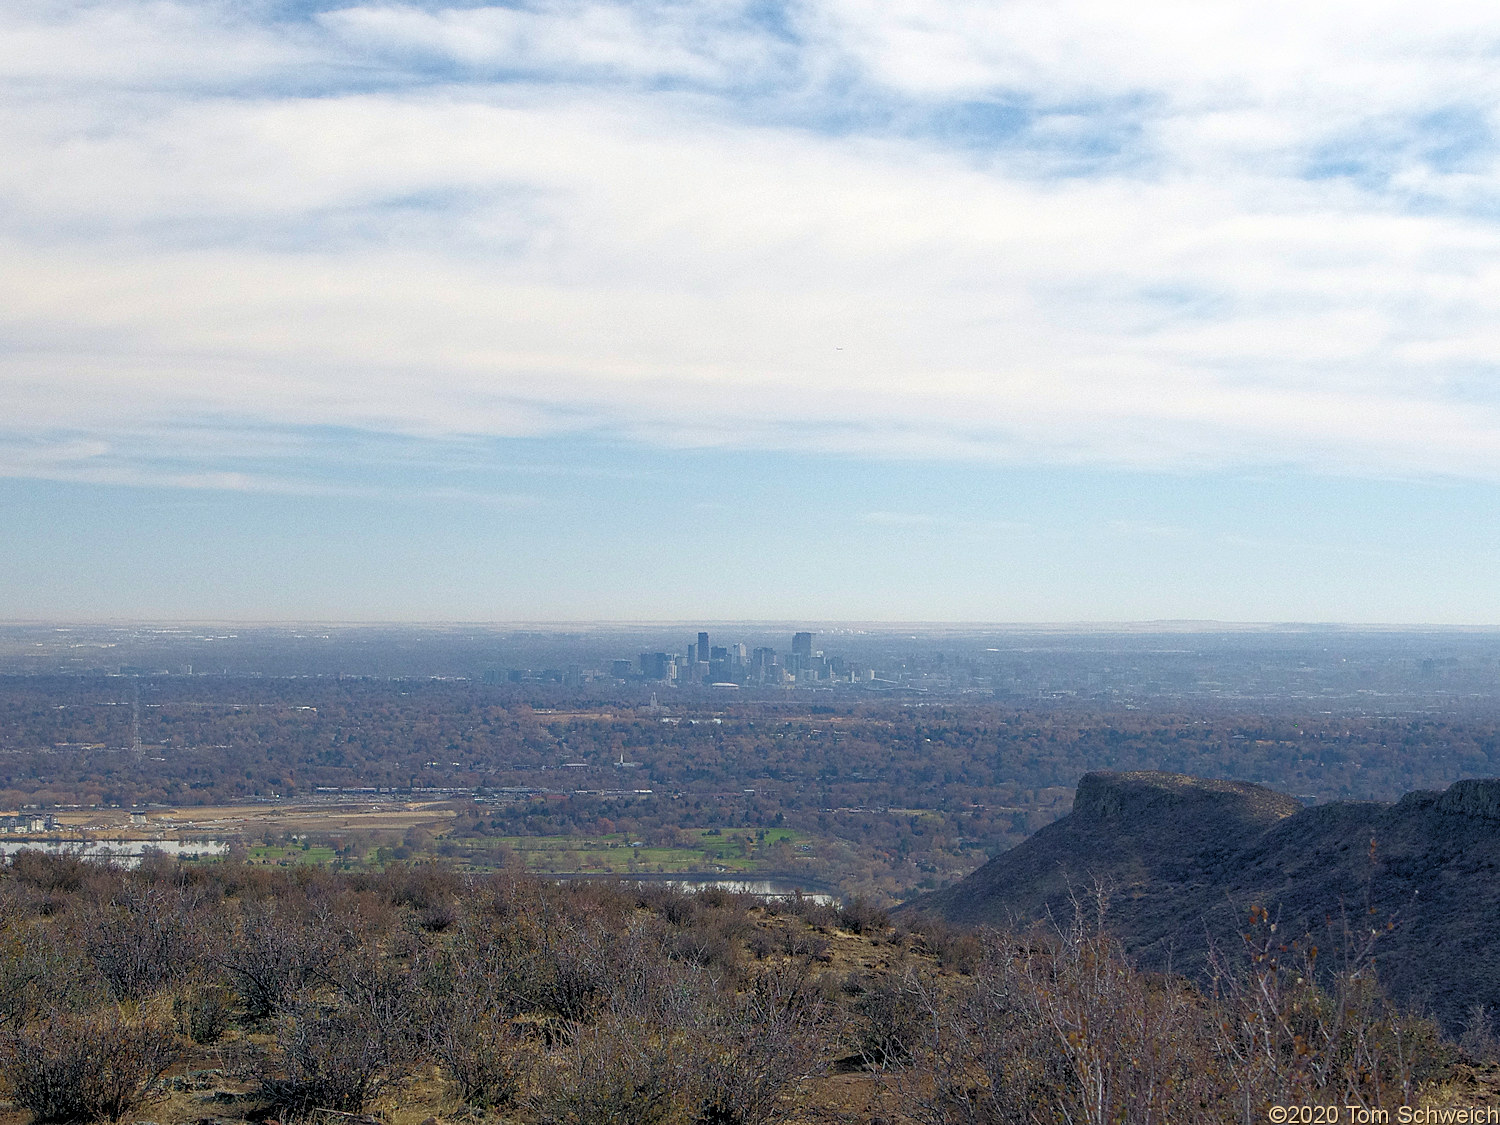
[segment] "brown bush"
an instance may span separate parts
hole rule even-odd
[[[1216,951],[1210,961],[1218,1016],[1210,1025],[1214,1049],[1234,1063],[1244,1107],[1318,1097],[1337,1104],[1376,1108],[1410,1103],[1420,1086],[1447,1066],[1453,1054],[1434,1021],[1392,1004],[1379,989],[1372,954],[1380,929],[1366,925],[1358,936],[1343,910],[1328,917],[1321,945],[1309,934],[1296,939],[1282,933],[1264,908],[1255,906],[1236,956]]]
[[[675,1028],[633,1015],[610,1015],[589,1028],[579,1027],[560,1050],[537,1067],[535,1081],[525,1100],[540,1125],[659,1125],[680,1118],[685,1111],[691,1076],[689,1048]]]
[[[116,1000],[140,1000],[189,977],[198,967],[206,947],[207,935],[217,916],[202,908],[204,893],[199,888],[181,888],[170,884],[133,882],[125,881],[110,899],[86,906],[70,924],[73,936],[95,966]]]
[[[204,982],[191,985],[173,998],[173,1016],[178,1032],[199,1044],[211,1044],[217,1042],[230,1027],[235,997],[231,990],[218,982]]]
[[[1135,973],[1106,934],[1088,934],[1076,926],[1070,932],[1020,941],[1009,935],[989,934],[985,959],[972,978],[940,986],[935,977],[910,971],[901,982],[905,1001],[924,1016],[910,1026],[924,1028],[901,1072],[901,1092],[910,1109],[923,1120],[936,1123],[1066,1120],[1101,1125],[1106,1122],[1150,1123],[1190,1119],[1226,1120],[1223,1093],[1231,1087],[1221,1062],[1205,1052],[1208,1013],[1195,993]]]
[[[695,1119],[703,1125],[759,1125],[776,1120],[795,1104],[794,1093],[817,1068],[827,1048],[825,1033],[829,1012],[805,965],[787,964],[757,975],[744,992],[732,997],[718,997],[693,1032],[693,1040],[700,1054],[693,1067]]]
[[[1458,1045],[1474,1061],[1491,1063],[1500,1061],[1500,1037],[1496,1036],[1491,1015],[1488,1008],[1482,1004],[1476,1003],[1470,1007]]]
[[[297,1117],[318,1109],[358,1114],[381,1092],[407,1075],[414,1059],[407,1040],[399,1030],[394,1032],[375,1008],[356,1004],[327,1005],[305,1000],[291,1006],[278,1031],[277,1048],[262,1072],[262,1090],[278,1110]]]
[[[520,1029],[507,1013],[503,998],[495,996],[481,973],[468,970],[448,993],[437,998],[423,1027],[425,1051],[440,1065],[463,1104],[481,1110],[504,1108],[512,1103],[520,1091],[531,1057]]]
[[[354,940],[352,932],[325,902],[311,901],[297,894],[288,900],[266,899],[242,904],[238,928],[219,953],[219,962],[243,1000],[248,1018],[259,1019],[279,1014],[297,995],[327,974]]]
[[[11,858],[10,870],[18,882],[44,892],[71,894],[81,889],[91,876],[96,874],[98,866],[76,855],[66,853],[51,855],[32,849],[22,849]]]
[[[863,896],[856,895],[838,909],[837,914],[838,924],[844,929],[855,934],[880,933],[889,928],[890,920],[888,912]]]
[[[930,1014],[925,995],[900,975],[883,975],[858,984],[860,994],[855,1002],[853,1025],[856,1051],[869,1066],[882,1066],[910,1059],[914,1046],[927,1036]]]
[[[20,1026],[44,1013],[77,1012],[95,1006],[106,998],[106,989],[90,962],[71,944],[58,941],[55,934],[45,927],[13,922],[0,927],[0,1029]]]
[[[1184,981],[1136,972],[1110,937],[1075,924],[1068,932],[1016,936],[992,933],[985,938],[985,959],[968,981],[940,984],[934,977],[909,972],[901,984],[904,998],[922,1012],[924,1030],[900,1076],[903,1095],[911,1111],[930,1123],[1016,1122],[1038,1120],[1162,1122],[1189,1119],[1258,1122],[1269,1104],[1320,1103],[1381,1108],[1410,1103],[1423,1082],[1439,1074],[1449,1058],[1433,1022],[1396,1009],[1380,994],[1365,949],[1351,950],[1335,970],[1319,974],[1316,948],[1284,941],[1261,910],[1255,916],[1239,957],[1217,957],[1215,986],[1206,993]]]
[[[397,863],[387,867],[376,886],[392,904],[409,908],[425,928],[437,933],[453,924],[458,918],[457,900],[464,890],[464,878],[444,863],[403,864]]]
[[[35,1121],[69,1123],[119,1119],[156,1091],[165,1072],[179,1054],[173,1034],[152,1024],[128,1025],[114,1011],[102,1015],[84,1018],[59,1016],[8,1034],[0,1044],[0,1068],[14,1104],[33,1113]]]

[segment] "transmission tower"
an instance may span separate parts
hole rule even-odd
[[[140,725],[140,702],[139,679],[133,681],[132,720],[132,748],[135,754],[142,755],[142,745]]]

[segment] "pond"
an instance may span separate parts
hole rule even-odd
[[[192,859],[226,854],[229,848],[228,842],[221,839],[210,839],[189,841],[101,839],[96,838],[85,841],[62,839],[34,840],[0,840],[0,857],[8,858],[23,850],[31,850],[53,855],[67,854],[128,867],[138,866],[147,851],[159,852],[171,857]]]
[[[566,879],[591,879],[643,884],[663,885],[691,893],[714,888],[765,899],[789,900],[795,898],[800,891],[804,900],[822,904],[837,904],[837,896],[822,890],[814,890],[803,884],[769,878],[739,877],[684,873],[674,874],[602,876],[587,874],[553,876]]]

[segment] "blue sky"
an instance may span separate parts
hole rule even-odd
[[[1487,5],[1010,2],[344,3],[30,0],[0,14],[0,618],[664,619],[689,617],[1029,621],[1157,619],[1499,623],[1500,237],[1495,141],[1500,20]]]

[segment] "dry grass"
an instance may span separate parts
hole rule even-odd
[[[314,869],[152,867],[129,875],[71,861],[28,861],[0,872],[0,962],[80,977],[81,987],[58,987],[48,1003],[17,1006],[10,1027],[64,1018],[148,1021],[167,1029],[199,999],[233,989],[227,1025],[211,1044],[179,1033],[165,1091],[125,1117],[165,1125],[274,1121],[291,1125],[338,1125],[356,1115],[396,1125],[463,1119],[575,1125],[625,1120],[611,1108],[633,1097],[645,1117],[665,1125],[823,1122],[997,1125],[1094,1105],[1075,1120],[1183,1120],[1185,1104],[1221,1108],[1247,1088],[1251,1120],[1284,1079],[1304,1095],[1369,1092],[1364,1078],[1329,1086],[1330,1066],[1389,1068],[1388,1031],[1419,1024],[1360,990],[1319,994],[1301,978],[1252,959],[1233,971],[1263,999],[1265,1035],[1243,1022],[1253,1006],[1226,984],[1219,992],[1135,971],[1104,934],[977,935],[917,921],[893,925],[876,911],[813,904],[764,904],[728,893],[541,883],[507,874],[471,880],[430,864],[342,876]],[[1450,1064],[1456,1047],[1428,1045],[1422,1099],[1460,1106],[1496,1098],[1500,1070]],[[202,935],[199,943],[131,941],[126,903],[163,916],[142,930]],[[143,960],[115,987],[107,976],[119,948],[140,948]],[[74,958],[42,959],[21,937],[75,949]],[[1341,1023],[1327,1024],[1318,995],[1337,997]],[[1259,1052],[1265,1074],[1249,1087],[1248,1052]],[[0,1125],[22,1125],[28,1114],[0,1106]],[[361,1059],[363,1079],[352,1087],[337,1080]]]

